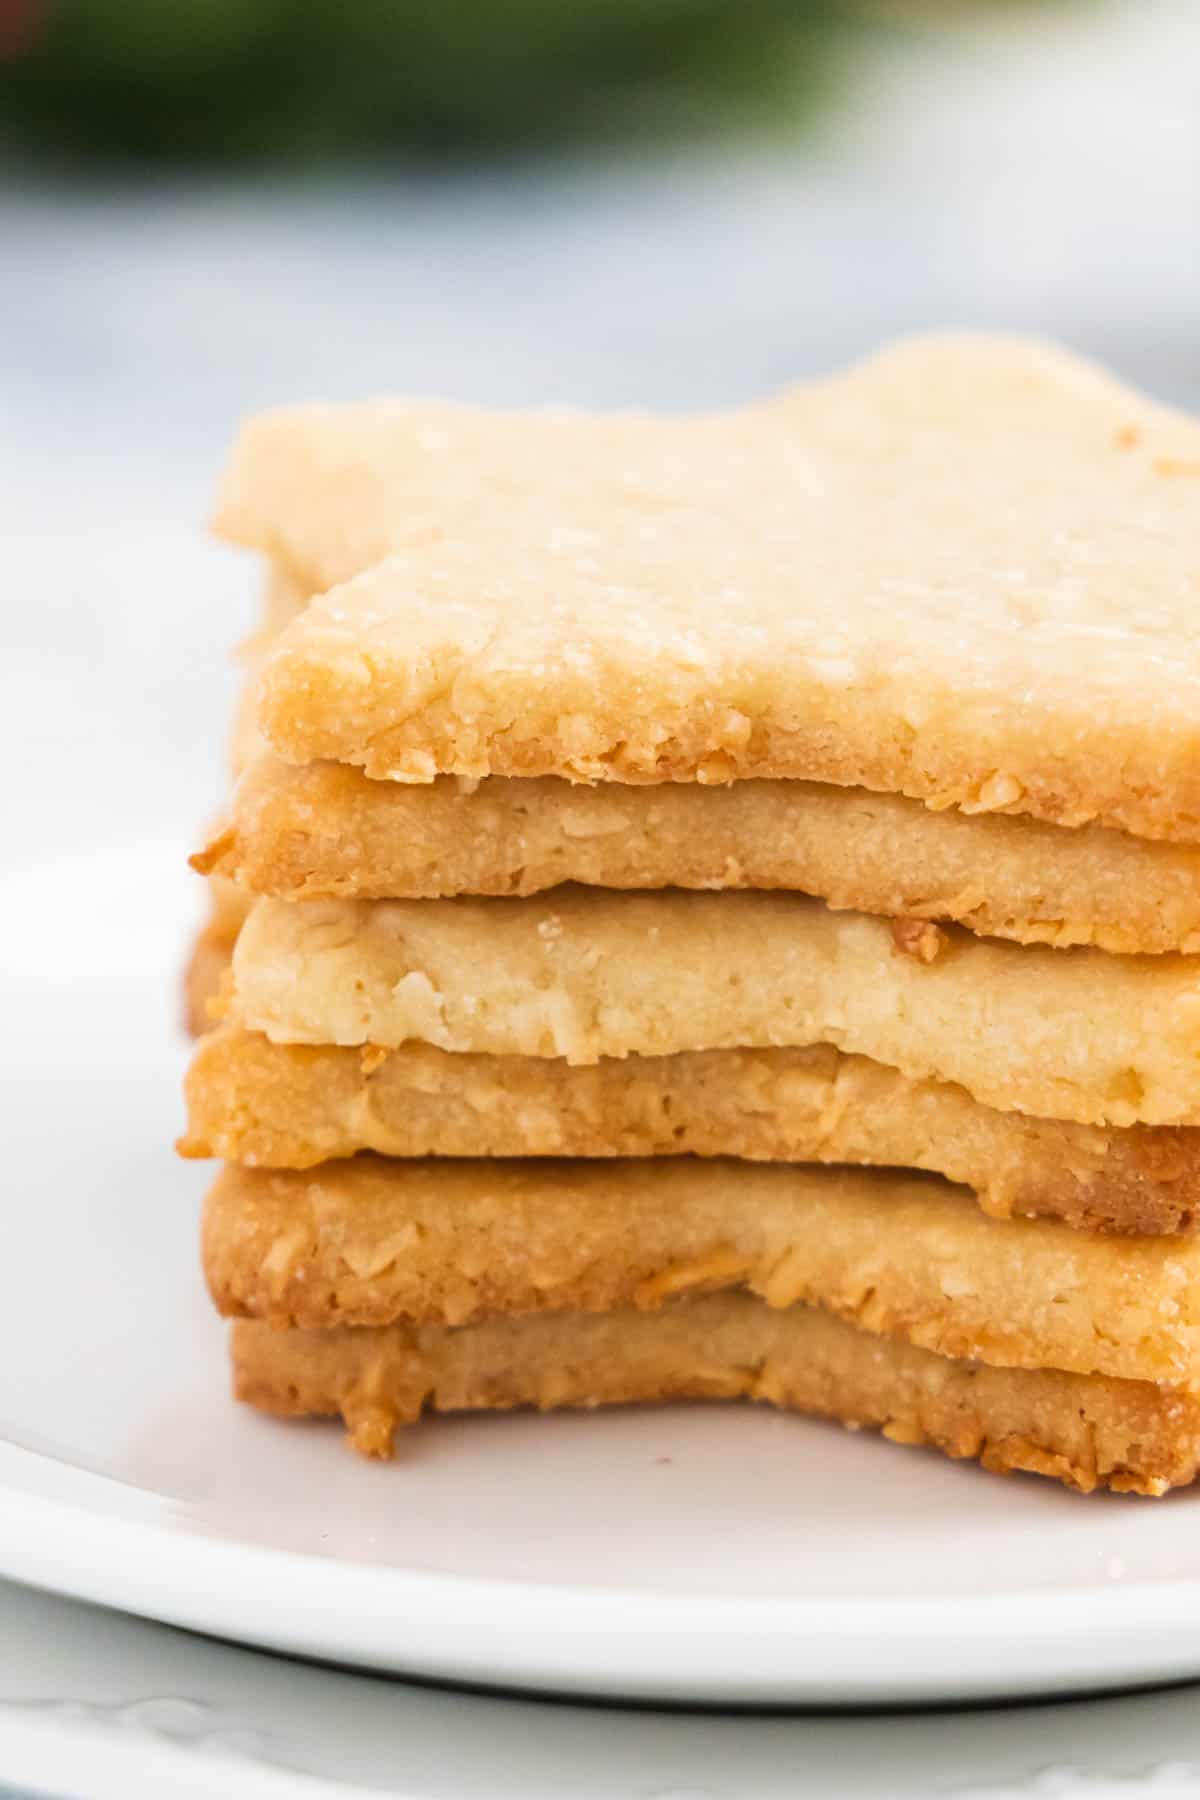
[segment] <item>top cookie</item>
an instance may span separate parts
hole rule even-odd
[[[492,774],[638,782],[789,776],[903,793],[937,807],[1024,813],[1069,826],[1095,819],[1145,836],[1200,842],[1200,425],[1142,399],[1087,366],[1048,349],[1004,340],[952,339],[907,343],[843,376],[727,417],[681,420],[548,414],[498,416],[398,403],[273,414],[249,427],[235,455],[217,521],[224,533],[281,557],[304,584],[327,591],[284,634],[260,678],[259,725],[285,760],[333,758],[398,781]]]

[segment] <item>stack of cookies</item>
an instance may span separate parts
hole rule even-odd
[[[295,617],[260,657],[232,816],[196,863],[249,905],[216,1011],[189,1073],[186,1154],[226,1159],[205,1212],[205,1273],[232,1333],[237,1393],[272,1413],[343,1415],[358,1449],[380,1455],[422,1410],[747,1395],[1071,1484],[1156,1494],[1195,1475],[1200,1455],[1200,681],[1200,428],[1057,353],[1007,341],[943,340],[904,345],[840,378],[728,416],[689,419],[478,412],[402,402],[277,412],[246,428],[225,481],[218,529],[273,561]]]

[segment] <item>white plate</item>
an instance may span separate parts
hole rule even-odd
[[[0,1581],[0,1783],[93,1800],[225,1800],[351,1800],[368,1792],[410,1800],[793,1800],[1172,1800],[1195,1800],[1200,1790],[1200,1711],[1193,1686],[1102,1699],[942,1713],[687,1714],[436,1689],[273,1657]]]
[[[1034,1478],[1008,1479],[764,1409],[713,1407],[432,1421],[405,1437],[394,1465],[367,1466],[345,1452],[336,1427],[280,1425],[235,1408],[227,1397],[222,1337],[196,1273],[195,1208],[208,1173],[173,1159],[185,1048],[171,1027],[188,896],[176,845],[38,869],[0,891],[6,1122],[6,1226],[0,1280],[0,1573],[230,1638],[357,1665],[485,1684],[603,1695],[721,1702],[900,1703],[1071,1691],[1200,1675],[1200,1492],[1156,1502],[1072,1495]]]

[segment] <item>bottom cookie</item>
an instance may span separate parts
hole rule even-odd
[[[744,1397],[881,1431],[898,1443],[932,1445],[953,1458],[975,1458],[993,1472],[1027,1471],[1050,1476],[1083,1493],[1100,1487],[1155,1496],[1193,1480],[1200,1460],[1200,1399],[1152,1383],[1047,1370],[1001,1369],[949,1358],[859,1330],[816,1308],[778,1310],[743,1292],[680,1299],[654,1313],[548,1314],[496,1319],[464,1327],[406,1326],[282,1332],[258,1321],[239,1321],[231,1334],[237,1398],[279,1416],[342,1415],[355,1449],[368,1456],[389,1457],[397,1427],[415,1421],[423,1411],[485,1410]]]

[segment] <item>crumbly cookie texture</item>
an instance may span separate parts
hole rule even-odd
[[[969,812],[1023,812],[1066,826],[1097,820],[1149,837],[1200,841],[1200,651],[1194,630],[1200,550],[1200,428],[1064,355],[1017,341],[958,338],[907,343],[842,376],[724,419],[501,417],[398,403],[274,414],[247,428],[228,476],[217,523],[226,534],[282,557],[320,597],[287,629],[267,661],[260,687],[259,724],[287,761],[333,758],[400,781],[427,782],[439,773],[651,782],[785,776],[893,792]]]
[[[1086,1124],[1200,1124],[1200,961],[1183,956],[1113,957],[1093,949],[1055,950],[983,940],[948,926],[938,954],[929,963],[898,949],[887,921],[839,912],[800,896],[748,892],[631,894],[568,886],[530,898],[421,901],[256,901],[235,948],[233,1018],[279,1042],[395,1046],[414,1039],[450,1051],[561,1057],[576,1065],[630,1054],[661,1056],[687,1050],[829,1044],[898,1069],[911,1078],[957,1082],[985,1105]]]
[[[817,1308],[774,1310],[747,1294],[732,1292],[680,1299],[655,1312],[565,1313],[496,1319],[457,1329],[438,1325],[281,1332],[260,1321],[240,1321],[231,1332],[235,1393],[244,1402],[283,1417],[341,1414],[355,1449],[368,1456],[389,1457],[396,1429],[431,1411],[549,1408],[685,1399],[750,1398],[883,1432],[899,1445],[930,1445],[955,1458],[975,1458],[993,1472],[1027,1471],[1048,1476],[1084,1493],[1100,1488],[1157,1496],[1194,1478],[1200,1453],[1200,1401],[1150,1383],[1045,1370],[1001,1369],[952,1359],[863,1331]]]
[[[935,812],[904,797],[801,781],[747,781],[717,788],[692,783],[584,788],[555,778],[522,780],[492,777],[470,785],[445,776],[422,788],[371,779],[347,765],[322,762],[293,767],[270,755],[253,761],[239,784],[230,820],[193,861],[198,870],[223,874],[253,892],[287,898],[434,898],[458,895],[527,895],[570,881],[619,889],[674,887],[784,889],[816,895],[835,907],[918,920],[952,920],[980,934],[1059,946],[1090,943],[1111,952],[1200,951],[1200,848],[1152,842],[1097,826],[1068,831],[1028,819]]]
[[[820,1305],[863,1328],[941,1353],[1004,1366],[1048,1367],[1200,1387],[1200,1238],[1119,1238],[1078,1232],[1056,1221],[989,1219],[965,1189],[907,1173],[680,1159],[612,1162],[405,1162],[367,1157],[300,1173],[226,1168],[210,1191],[203,1232],[205,1272],[218,1309],[287,1326],[384,1325],[403,1318],[456,1325],[495,1314],[656,1306],[680,1293],[746,1286],[773,1306]]]
[[[422,1043],[386,1050],[272,1044],[264,1035],[223,1025],[199,1045],[187,1077],[188,1131],[178,1147],[188,1157],[217,1157],[251,1166],[304,1169],[369,1150],[394,1158],[732,1156],[756,1161],[866,1164],[927,1170],[969,1187],[990,1214],[1058,1217],[1078,1229],[1149,1235],[1188,1231],[1200,1213],[1200,1130],[1145,1126],[1114,1130],[1000,1112],[976,1103],[960,1086],[909,1080],[897,1071],[824,1045],[803,1049],[724,1050],[629,1058],[575,1068],[559,1059],[447,1053]]]

